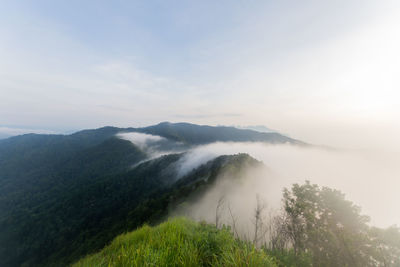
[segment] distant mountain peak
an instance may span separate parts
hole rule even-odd
[[[147,127],[132,130],[148,134],[157,135],[164,137],[171,140],[182,142],[186,144],[196,145],[217,142],[256,142],[281,143],[304,144],[303,142],[288,137],[270,129],[264,126],[243,127],[223,126],[217,126],[199,125],[181,122],[177,123],[163,122],[159,124]]]

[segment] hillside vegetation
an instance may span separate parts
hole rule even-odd
[[[261,250],[257,249],[252,245],[235,239],[228,228],[218,229],[214,226],[202,223],[197,223],[184,218],[174,218],[156,227],[144,226],[137,230],[129,233],[118,236],[111,244],[96,254],[88,256],[72,266],[77,267],[106,266],[223,266],[277,266],[271,257]]]
[[[234,220],[217,226],[204,223],[197,223],[184,218],[174,218],[154,228],[145,226],[131,233],[120,236],[102,250],[79,261],[75,266],[283,266],[303,267],[320,266],[352,266],[356,267],[373,266],[400,266],[400,231],[396,226],[383,229],[368,226],[368,217],[360,214],[360,209],[350,201],[346,200],[340,191],[307,182],[301,185],[295,183],[291,189],[284,189],[282,212],[274,217],[265,217],[263,208],[257,204],[252,222],[255,226],[253,238],[243,238],[239,232]],[[226,165],[230,170],[233,165]]]
[[[206,188],[225,168],[239,168],[255,160],[246,155],[219,157],[178,179],[177,165],[184,154],[171,154],[150,160],[146,152],[128,141],[114,136],[122,129],[106,127],[95,130],[87,130],[70,135],[24,135],[0,141],[0,266],[65,266],[88,254],[99,250],[121,233],[135,229],[145,223],[156,223],[167,214],[171,204],[183,200],[193,192]]]

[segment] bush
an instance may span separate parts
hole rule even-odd
[[[266,252],[275,259],[276,264],[280,267],[308,267],[313,266],[312,261],[312,255],[309,253],[304,252],[300,253],[298,253],[298,255],[295,254],[293,249],[289,249],[279,250],[281,249],[270,250],[266,249]]]

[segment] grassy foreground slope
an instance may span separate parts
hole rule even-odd
[[[235,239],[228,229],[218,229],[214,226],[202,223],[198,223],[184,218],[174,218],[155,227],[144,226],[135,231],[118,236],[111,244],[96,254],[90,255],[73,265],[74,267],[93,266],[277,266],[271,258],[261,250],[255,249],[252,245]]]

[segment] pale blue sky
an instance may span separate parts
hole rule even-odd
[[[400,113],[398,102],[400,47],[400,7],[398,1],[147,1],[0,1],[0,127],[23,127],[31,129],[62,130],[99,127],[104,125],[139,126],[165,121],[188,121],[193,123],[236,125],[263,124],[309,142],[348,146],[347,142],[371,143],[375,136],[390,132],[397,136]]]

